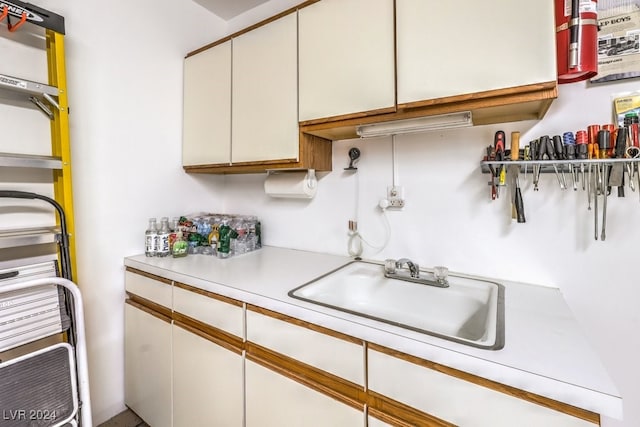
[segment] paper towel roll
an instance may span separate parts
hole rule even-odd
[[[317,189],[317,180],[313,171],[297,171],[293,172],[281,172],[269,173],[266,178],[264,184],[265,193],[271,197],[288,198],[305,198],[310,199],[315,196]]]

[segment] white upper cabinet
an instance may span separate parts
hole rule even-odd
[[[489,2],[471,2],[431,0],[396,0],[397,44],[398,104],[514,87],[556,80],[555,28],[553,2],[549,0],[516,1],[510,0],[493,0]]]
[[[297,13],[292,13],[274,21],[233,38],[232,78],[233,83],[232,96],[232,163],[286,159],[297,159],[299,144],[297,102],[298,96],[297,85]]]
[[[395,108],[394,32],[394,0],[322,0],[299,10],[299,109],[300,121],[344,115],[387,108]]]
[[[228,41],[186,58],[184,64],[183,148],[183,165],[229,163],[231,157],[231,42]]]

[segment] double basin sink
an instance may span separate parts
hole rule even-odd
[[[336,310],[473,347],[491,350],[498,350],[504,347],[504,286],[495,282],[454,275],[448,277],[447,287],[441,287],[395,278],[385,277],[385,266],[379,262],[354,261],[336,270],[288,292],[290,297]],[[431,273],[420,272],[421,276]]]

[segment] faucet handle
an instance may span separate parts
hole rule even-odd
[[[396,272],[396,260],[392,259],[386,259],[384,264],[385,274],[395,274]]]
[[[434,267],[433,268],[433,274],[436,280],[439,284],[444,285],[448,284],[448,268],[443,266],[436,266]]]

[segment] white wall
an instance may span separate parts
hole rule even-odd
[[[123,257],[143,251],[143,233],[150,216],[173,216],[201,209],[221,209],[222,200],[219,194],[221,177],[185,175],[181,167],[182,91],[182,67],[184,54],[225,35],[227,24],[194,3],[146,0],[133,2],[119,0],[105,3],[93,0],[74,2],[59,0],[39,0],[37,5],[63,15],[66,21],[66,48],[68,89],[69,95],[77,249],[78,281],[85,297],[91,389],[95,422],[100,423],[123,409],[123,310],[124,290]],[[46,81],[46,53],[13,42],[20,36],[9,34],[3,24],[0,28],[0,48],[3,59],[0,72]],[[13,141],[12,150],[48,154],[50,144],[47,119],[38,112],[2,110],[5,117],[19,121],[10,129],[20,137],[2,140]]]
[[[142,232],[149,216],[172,216],[196,210],[222,210],[257,214],[262,218],[266,244],[346,254],[347,221],[357,215],[362,235],[376,245],[382,242],[386,227],[376,206],[392,179],[390,138],[334,142],[334,171],[321,179],[317,197],[310,202],[267,199],[262,190],[264,175],[214,176],[185,176],[180,166],[182,58],[186,52],[294,5],[297,1],[273,0],[225,24],[191,2],[181,2],[179,12],[169,0],[124,2],[41,0],[37,4],[66,16],[67,73],[69,87],[79,281],[85,296],[94,420],[99,423],[123,409],[123,344],[122,303],[124,296],[122,257],[143,251]],[[378,258],[408,256],[425,266],[446,265],[455,271],[559,286],[625,400],[625,421],[602,420],[604,426],[640,426],[640,371],[635,360],[640,349],[637,303],[640,293],[633,278],[639,228],[633,225],[638,216],[638,194],[627,191],[627,198],[610,197],[607,242],[593,241],[593,211],[587,211],[585,193],[559,190],[553,175],[543,176],[539,193],[532,192],[530,180],[523,185],[527,224],[512,224],[506,197],[491,203],[485,175],[480,174],[479,161],[497,129],[521,131],[523,143],[546,133],[551,135],[610,121],[610,94],[635,88],[637,81],[591,87],[581,83],[565,86],[544,120],[395,138],[397,183],[405,187],[407,206],[402,212],[388,212],[392,233],[388,247],[380,253],[367,249],[364,256]],[[357,177],[342,170],[348,163],[347,150],[354,145],[363,150]],[[21,119],[30,127],[43,118],[37,113]],[[7,52],[5,28],[0,27],[0,49]],[[43,65],[27,51],[28,64]],[[44,131],[35,129],[33,138],[39,139]]]

